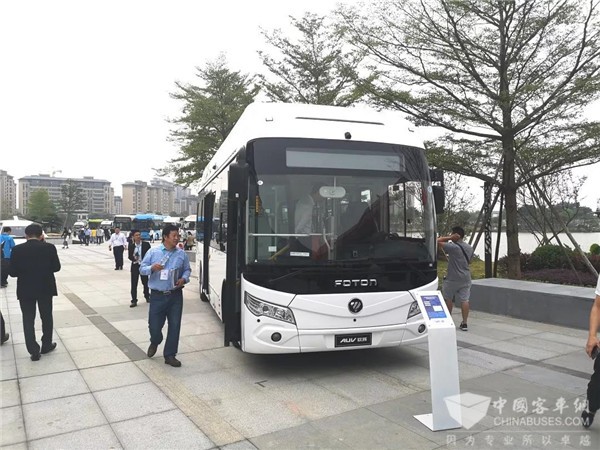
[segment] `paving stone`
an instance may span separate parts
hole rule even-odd
[[[82,377],[78,371],[62,372],[19,379],[21,393],[22,403],[25,404],[85,393],[90,392]]]
[[[539,367],[532,365],[525,365],[505,371],[506,374],[515,376],[534,383],[554,388],[560,390],[565,390],[574,394],[580,394],[586,392],[589,379],[585,379],[567,374],[560,373],[543,367]]]
[[[581,351],[548,359],[544,361],[545,363],[578,371],[582,373],[587,373],[592,374],[593,370],[594,361],[590,359],[584,351],[582,346]]]
[[[65,348],[70,352],[85,350],[96,349],[103,347],[108,347],[112,345],[112,342],[105,335],[101,334],[95,334],[95,335],[75,337],[66,339],[62,341]]]
[[[214,448],[214,444],[179,410],[173,410],[116,423],[112,427],[125,448],[140,449],[207,449]],[[132,429],[136,429],[137,433],[131,433]]]
[[[415,433],[364,408],[362,408],[331,417],[312,422],[313,426],[341,442],[354,449],[364,449],[368,448],[379,449],[431,449],[439,447],[437,443]]]
[[[175,405],[169,400],[161,390],[152,383],[148,382],[95,392],[94,395],[110,423],[124,420],[164,411],[174,409]]]
[[[82,369],[91,367],[95,367],[129,361],[129,358],[115,346],[111,342],[111,346],[102,347],[97,349],[72,351],[70,354],[78,369]]]
[[[240,446],[236,447],[228,446],[222,448],[228,450],[257,449],[285,449],[290,450],[299,449],[348,449],[353,448],[341,440],[318,428],[309,423],[298,426],[252,438],[250,446]]]
[[[18,380],[14,379],[15,380],[10,380],[0,381],[0,408],[12,407],[13,406],[20,405],[20,396]]]
[[[17,371],[19,378],[35,376],[53,373],[64,372],[70,371],[76,369],[75,365],[71,357],[68,353],[55,353],[57,354],[52,353],[41,355],[41,359],[37,361],[32,361],[29,357],[16,359]]]
[[[373,371],[365,371],[361,373],[345,374],[340,376],[323,378],[314,380],[315,383],[344,398],[349,399],[360,406],[364,406],[381,402],[411,394],[415,392],[416,390],[402,384],[392,377],[388,377]]]
[[[551,350],[549,346],[547,349],[542,349],[528,345],[524,343],[520,343],[518,339],[511,339],[513,340],[497,342],[488,344],[484,344],[477,349],[480,350],[486,348],[506,353],[507,354],[529,359],[539,361],[554,357],[560,354],[558,351]]]
[[[29,446],[29,450],[52,450],[75,449],[97,450],[110,449],[118,449],[122,448],[115,434],[109,425],[105,425],[99,427],[89,428],[82,430],[63,434],[51,437],[30,441]]]
[[[103,334],[96,328],[97,327],[88,323],[88,324],[77,326],[60,328],[55,326],[55,331],[57,332],[61,339],[80,338],[90,336],[100,336]]]
[[[244,441],[239,441],[231,444],[225,445],[220,447],[220,450],[255,450],[258,448],[257,447],[247,440],[242,440]]]
[[[1,361],[0,366],[0,381],[15,379],[17,378],[17,374],[16,363],[14,359],[12,360]]]
[[[312,380],[290,385],[285,385],[281,387],[267,390],[269,395],[277,399],[286,406],[288,410],[301,417],[309,420],[313,420],[334,415],[357,408],[359,404],[351,398],[349,398],[341,393],[332,391],[317,384],[318,380]]]
[[[0,447],[4,448],[9,445],[25,442],[26,438],[22,411],[21,406],[13,406],[0,409],[0,431],[1,429],[0,438]]]
[[[211,405],[214,410],[225,420],[242,433],[243,436],[249,438],[277,431],[299,425],[306,422],[298,410],[294,411],[288,404],[260,394],[256,394],[239,397],[222,399],[220,403]]]
[[[81,374],[91,390],[93,392],[107,389],[111,389],[128,385],[149,382],[148,378],[143,373],[134,363],[130,362],[115,364],[81,370]]]
[[[66,397],[23,405],[23,410],[28,440],[34,440],[71,432],[106,424],[106,420],[91,393],[74,396]]]
[[[523,364],[522,362],[516,361],[501,357],[487,354],[482,350],[464,349],[458,349],[458,357],[459,361],[484,368],[491,371],[499,371],[518,366]]]

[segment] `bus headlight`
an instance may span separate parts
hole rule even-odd
[[[255,297],[246,292],[244,302],[248,309],[256,316],[264,316],[290,323],[295,325],[296,324],[294,316],[292,312],[289,308],[271,304]]]
[[[417,315],[421,313],[420,309],[418,305],[417,301],[413,301],[413,302],[410,306],[409,311],[407,316],[407,320],[412,317]]]

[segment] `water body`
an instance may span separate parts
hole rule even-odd
[[[600,232],[588,233],[571,233],[584,252],[588,252],[591,245],[594,243],[600,244]],[[519,233],[519,242],[521,253],[531,253],[538,247],[538,243],[533,234],[527,233]],[[499,257],[501,257],[507,254],[506,234],[503,232],[500,239]],[[483,259],[484,254],[484,238],[483,234],[474,253]],[[566,234],[559,234],[559,237],[562,243],[567,245],[572,248],[574,247]],[[494,255],[496,243],[497,233],[493,231],[492,236],[492,255]],[[556,244],[556,240],[551,243]]]

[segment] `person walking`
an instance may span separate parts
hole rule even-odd
[[[141,239],[141,232],[138,230],[133,230],[131,231],[133,242],[128,248],[128,258],[131,262],[131,302],[130,307],[136,307],[138,302],[137,297],[138,280],[141,277],[144,295],[146,302],[149,302],[150,297],[148,285],[148,276],[140,274],[140,265],[147,252],[151,248],[150,243]]]
[[[595,292],[595,299],[590,312],[589,325],[589,334],[585,350],[588,356],[595,360],[593,368],[594,370],[589,382],[587,390],[587,409],[582,412],[582,423],[585,428],[589,428],[593,422],[595,414],[600,407],[600,342],[597,336],[598,330],[600,327],[600,277],[599,275]]]
[[[165,363],[174,367],[180,367],[181,363],[176,357],[180,333],[183,303],[183,295],[182,290],[185,284],[189,282],[191,271],[189,260],[185,252],[177,247],[179,236],[177,227],[169,223],[162,230],[162,244],[149,250],[143,260],[140,269],[140,273],[149,277],[148,283],[150,290],[149,324],[150,342],[147,352],[148,357],[154,356],[158,347],[163,340],[162,329],[166,319],[168,323],[168,328],[166,341],[163,352]]]
[[[58,295],[54,273],[60,271],[61,265],[55,246],[42,241],[43,232],[41,225],[33,223],[25,227],[26,242],[14,248],[11,258],[10,275],[17,278],[17,297],[19,301],[23,317],[23,327],[26,347],[31,356],[31,361],[38,361],[41,354],[45,354],[54,350],[57,344],[52,342],[53,326],[53,296]],[[36,340],[35,330],[36,304],[39,311],[42,324],[42,342],[41,349]]]
[[[127,249],[127,239],[124,234],[120,232],[120,228],[116,227],[114,232],[111,236],[109,240],[109,251],[113,252],[115,263],[115,270],[123,270],[123,254],[125,249]]]
[[[8,226],[4,226],[0,235],[0,288],[6,288],[8,284],[8,278],[10,262],[12,251],[16,245],[12,236],[11,235],[12,229]]]
[[[62,235],[61,233],[61,238],[63,238],[63,244],[62,248],[64,249],[68,249],[69,247],[69,243],[68,241],[70,237],[70,232],[65,226]]]
[[[443,250],[448,258],[448,272],[443,282],[442,293],[447,305],[449,312],[452,313],[453,306],[453,302],[457,301],[461,302],[462,321],[459,327],[461,331],[468,331],[468,327],[467,323],[469,312],[469,302],[471,283],[471,275],[469,265],[474,252],[473,248],[463,240],[465,233],[463,228],[457,226],[452,228],[451,235],[438,238],[437,241],[439,248]]]

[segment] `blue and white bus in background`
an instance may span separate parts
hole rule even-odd
[[[441,172],[430,172],[424,153],[423,142],[413,130],[413,126],[396,113],[377,112],[366,108],[347,108],[300,104],[254,103],[247,108],[205,169],[200,184],[198,217],[203,217],[203,238],[197,240],[196,266],[199,276],[200,298],[209,303],[224,323],[224,341],[250,353],[292,353],[360,349],[421,342],[427,338],[426,326],[414,295],[418,290],[438,290],[435,213],[443,210],[443,187],[432,184],[433,173],[437,182],[443,183]]]
[[[203,217],[200,215],[190,215],[185,217],[183,224],[183,230],[186,236],[189,231],[195,239],[203,239]]]
[[[154,214],[137,214],[133,217],[132,224],[132,228],[140,231],[142,240],[151,240],[150,235],[150,230],[153,230],[154,232],[159,231],[163,228],[163,222],[166,216]]]

